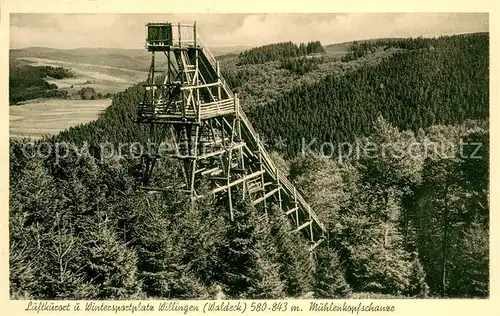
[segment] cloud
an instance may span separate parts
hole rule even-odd
[[[291,15],[255,15],[247,16],[239,28],[233,31],[214,35],[212,39],[216,42],[227,44],[233,43],[257,45],[264,43],[268,43],[289,40],[296,42],[304,42],[312,40],[320,40],[324,43],[331,43],[382,37],[438,36],[442,34],[447,34],[484,31],[488,31],[488,14],[417,14],[411,13],[409,14],[344,14],[332,15],[328,18],[316,19],[314,15],[303,16]]]
[[[305,42],[318,39],[325,44],[364,39],[385,37],[436,36],[471,32],[488,31],[488,13],[354,13],[352,14],[185,14],[181,15],[169,14],[160,15],[146,14],[11,14],[11,48],[42,46],[60,48],[93,47],[137,48],[143,47],[145,31],[143,26],[148,22],[197,22],[201,39],[209,46],[234,46],[239,45],[254,46],[283,41]]]

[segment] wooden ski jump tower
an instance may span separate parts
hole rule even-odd
[[[245,197],[250,199],[254,205],[262,203],[265,210],[271,203],[275,203],[292,222],[296,232],[303,232],[309,241],[310,249],[314,249],[323,241],[325,228],[309,205],[297,191],[292,183],[278,170],[240,106],[238,96],[233,94],[220,73],[219,64],[198,38],[196,24],[148,23],[146,27],[147,34],[146,47],[152,54],[152,58],[143,101],[138,108],[138,122],[145,124],[159,124],[170,130],[175,149],[174,156],[182,162],[185,182],[179,189],[186,190],[194,201],[201,196],[199,190],[202,179],[210,184],[209,194],[227,196],[232,219],[232,189],[237,186],[242,186]],[[156,152],[144,156],[143,184],[146,188],[156,160],[162,156]],[[156,53],[164,57],[161,70],[157,69]]]

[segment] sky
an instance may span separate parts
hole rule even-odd
[[[58,14],[36,13],[13,13],[10,17],[10,48],[20,48],[38,46],[65,49],[85,47],[124,48],[143,48],[145,37],[145,24],[149,22],[159,22],[188,23],[197,22],[199,36],[205,45],[213,47],[246,46],[255,46],[286,41],[292,41],[297,43],[318,40],[324,45],[349,41],[385,37],[415,37],[419,36],[430,37],[475,32],[484,32],[489,30],[489,20],[488,13],[374,13],[312,14],[150,14]]]

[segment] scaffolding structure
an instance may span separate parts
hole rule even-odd
[[[230,88],[221,75],[219,64],[198,38],[196,24],[148,23],[146,27],[146,49],[152,54],[150,67],[143,100],[138,107],[138,122],[142,124],[158,124],[169,130],[175,149],[174,155],[183,165],[184,183],[175,189],[187,192],[194,201],[202,196],[200,188],[202,181],[210,183],[209,192],[203,194],[226,195],[229,203],[229,209],[233,218],[232,189],[241,185],[244,197],[249,199],[253,205],[262,204],[265,211],[272,204],[277,205],[293,224],[294,231],[304,233],[312,251],[324,240],[325,228],[314,212],[295,187],[277,167],[262,144],[259,137],[241,108],[237,94],[233,94]],[[157,159],[161,159],[161,155],[156,151],[144,155],[143,186],[151,190],[162,190],[148,186]],[[160,63],[157,54],[164,58]],[[164,65],[158,70],[157,64]]]

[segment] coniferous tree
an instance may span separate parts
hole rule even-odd
[[[258,236],[254,251],[255,261],[255,270],[252,271],[252,284],[248,292],[248,297],[252,298],[267,299],[276,299],[283,298],[285,294],[285,285],[281,279],[279,271],[280,265],[277,256],[277,248],[273,241],[274,237],[271,233],[271,224],[266,217],[259,223],[257,223],[256,231]]]
[[[426,297],[429,293],[429,287],[426,282],[426,275],[423,266],[422,266],[418,257],[418,253],[417,252],[411,254],[412,257],[409,285],[409,287],[405,293],[411,296]]]
[[[231,297],[237,297],[244,296],[251,286],[251,273],[256,264],[253,250],[257,240],[254,218],[251,214],[256,210],[246,201],[239,198],[233,207],[233,212],[234,220],[229,222],[225,235],[224,242],[219,249],[218,253],[222,263],[220,267],[221,275],[221,282],[227,286],[227,294]]]
[[[72,298],[85,298],[88,293],[88,287],[85,281],[85,276],[82,270],[83,262],[82,248],[78,246],[82,243],[81,238],[74,233],[75,226],[69,221],[67,217],[56,212],[54,221],[47,233],[43,245],[44,249],[43,253],[45,257],[44,265],[40,277],[44,285],[42,297],[57,299]]]
[[[344,270],[339,259],[339,258],[334,249],[329,249],[324,247],[318,249],[316,253],[317,259],[317,266],[315,276],[315,283],[314,287],[315,297],[320,298],[337,298],[346,297],[350,292],[350,288],[344,277]]]
[[[278,262],[280,262],[279,270],[281,279],[284,283],[286,293],[290,297],[299,297],[304,295],[312,290],[314,263],[307,249],[304,244],[304,240],[298,235],[289,233],[292,229],[290,223],[274,209],[270,212],[273,223],[271,234],[274,239]]]
[[[138,258],[134,250],[127,247],[125,243],[118,238],[115,225],[107,218],[105,210],[101,210],[97,215],[97,221],[88,224],[84,240],[85,258],[86,263],[84,267],[86,273],[93,288],[92,298],[121,299],[130,299],[136,297],[141,293],[141,284],[138,278],[138,272],[137,268]]]
[[[41,226],[35,224],[27,225],[28,218],[27,214],[18,212],[18,206],[11,202],[11,208],[9,216],[9,237],[10,243],[9,266],[9,271],[10,293],[12,298],[21,299],[29,299],[38,295],[41,291],[38,277],[41,272],[42,266],[40,258],[41,251],[39,243],[41,232],[40,233]]]
[[[205,288],[197,276],[191,271],[189,263],[185,263],[183,259],[183,245],[177,242],[179,238],[179,232],[175,230],[175,216],[179,214],[189,205],[188,199],[175,191],[170,197],[159,195],[143,195],[139,197],[134,206],[136,212],[132,234],[139,259],[138,267],[140,276],[144,283],[143,288],[147,295],[155,297],[164,297],[186,299],[207,296]]]

